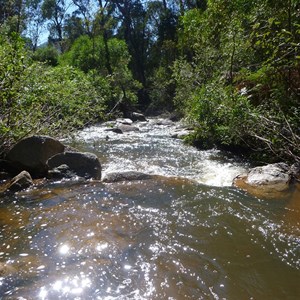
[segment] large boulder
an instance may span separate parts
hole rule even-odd
[[[35,177],[44,176],[47,172],[48,168],[46,163],[49,158],[55,155],[64,151],[65,146],[57,140],[52,138],[48,136],[33,136],[23,139],[13,146],[7,154],[6,159],[12,162],[13,165],[18,171],[25,170],[27,171]]]
[[[47,178],[50,179],[61,179],[66,178],[64,179],[69,179],[73,178],[77,176],[75,172],[71,170],[69,166],[65,164],[63,164],[50,170],[48,172]]]
[[[290,169],[288,165],[284,163],[276,163],[274,164],[270,164],[265,166],[257,167],[250,169],[248,173],[237,176],[234,180],[234,185],[247,191],[252,194],[256,196],[275,197],[279,195],[279,193],[287,191],[290,187],[290,184],[292,177],[290,173]]]
[[[15,169],[14,165],[11,161],[3,159],[0,159],[0,172],[4,172],[9,173],[15,175],[18,173],[20,173]]]
[[[282,163],[277,163],[275,164],[271,164],[264,166],[251,169],[248,174],[245,182],[252,186],[268,186],[280,191],[284,190],[288,188],[291,177],[289,173],[289,165]]]
[[[81,177],[88,178],[101,179],[101,166],[100,162],[98,158],[95,154],[86,152],[85,153],[79,152],[66,152],[57,154],[50,158],[47,162],[49,169],[54,169],[62,165],[67,165],[71,171],[72,171],[77,175]]]

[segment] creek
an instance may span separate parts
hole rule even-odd
[[[185,145],[181,140],[170,138],[177,125],[157,125],[157,118],[145,123],[137,123],[139,130],[120,134],[111,132],[104,126],[94,126],[81,131],[74,139],[63,141],[83,151],[96,153],[102,164],[104,174],[116,171],[134,170],[156,175],[147,180],[105,183],[99,181],[67,180],[48,182],[11,196],[0,197],[0,268],[0,299],[204,299],[300,299],[300,200],[298,195],[284,199],[262,200],[231,186],[233,178],[248,168],[248,164],[228,154],[217,150],[201,151]]]

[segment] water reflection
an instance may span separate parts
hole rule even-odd
[[[231,187],[223,188],[205,186],[186,179],[156,176],[152,180],[105,184],[100,182],[57,182],[46,184],[40,189],[24,191],[11,199],[0,199],[0,299],[8,299],[171,299],[298,299],[300,292],[300,255],[299,198],[294,194],[290,200],[261,201]],[[162,166],[170,173],[175,172],[175,166]],[[143,150],[158,147],[149,143],[142,146]],[[154,155],[158,164],[162,163],[161,154]],[[155,140],[155,131],[146,133]],[[167,164],[173,160],[167,157],[163,160]],[[198,160],[192,155],[193,161],[190,166]],[[177,160],[179,170],[183,165]],[[120,149],[108,151],[119,153]],[[176,148],[170,155],[178,153]],[[138,145],[132,145],[131,152]]]
[[[75,298],[84,294],[84,291],[92,286],[92,282],[91,281],[86,275],[81,273],[80,275],[75,275],[77,276],[71,277],[67,276],[62,279],[57,280],[53,283],[48,286],[42,286],[39,291],[38,296],[41,299],[50,299],[56,295],[57,296],[66,298],[67,297],[71,298],[75,297]]]

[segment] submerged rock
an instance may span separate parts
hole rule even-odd
[[[116,127],[114,128],[106,128],[105,131],[110,132],[119,133],[117,134],[122,134],[123,133],[122,130]]]
[[[58,167],[62,165],[67,165],[71,171],[75,173],[76,175],[81,177],[88,178],[101,179],[101,166],[100,162],[98,158],[95,154],[87,152],[81,153],[83,152],[65,152],[56,155],[50,158],[47,162],[49,169],[53,169]]]
[[[115,133],[122,134],[126,132],[140,131],[138,130],[140,129],[136,127],[128,124],[122,123],[120,124],[116,127],[112,128],[108,128],[104,130],[106,131],[110,131]]]
[[[0,262],[0,277],[5,277],[15,275],[17,272],[17,270],[12,266],[8,264],[6,264],[2,262]]]
[[[168,119],[164,119],[156,121],[155,125],[156,124],[157,125],[166,126],[170,126],[174,124],[174,122],[172,120]]]
[[[105,175],[102,181],[105,182],[109,183],[123,181],[128,181],[145,180],[153,178],[151,177],[153,176],[145,173],[134,171],[126,171],[124,172],[112,172]]]
[[[136,127],[131,125],[120,124],[117,129],[121,130],[123,134],[125,132],[139,131],[139,128]]]
[[[10,161],[14,167],[20,171],[25,170],[29,172],[35,177],[42,176],[47,173],[48,168],[46,163],[49,158],[55,155],[64,151],[65,146],[57,140],[52,138],[48,136],[31,136],[20,141],[15,145],[11,149],[7,154],[6,159]]]

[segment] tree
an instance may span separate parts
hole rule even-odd
[[[148,31],[152,33],[149,36],[149,41],[146,70],[147,78],[147,87],[151,101],[147,111],[152,113],[161,112],[173,109],[174,85],[171,79],[172,75],[172,71],[171,67],[176,58],[178,53],[177,48],[177,33],[178,17],[171,4],[166,1],[151,1],[147,7],[147,23]]]
[[[48,27],[50,32],[49,39],[50,41],[54,43],[58,43],[59,46],[62,53],[64,49],[63,44],[63,36],[64,30],[63,32],[64,22],[66,17],[67,11],[70,5],[69,3],[68,5],[66,0],[44,0],[42,7],[42,14],[43,18],[50,21],[49,27]]]
[[[72,0],[73,4],[75,5],[76,9],[73,14],[76,16],[82,16],[83,20],[82,23],[83,28],[84,26],[85,34],[89,35],[90,37],[92,34],[93,20],[95,16],[96,6],[96,0]]]
[[[88,34],[88,33],[84,24],[82,18],[73,13],[73,15],[66,18],[64,25],[64,34],[66,39],[71,46],[75,40],[81,36],[84,35]]]
[[[140,0],[135,0],[131,1],[127,0],[122,1],[118,0],[114,0],[113,2],[116,6],[118,10],[118,16],[120,19],[121,24],[118,30],[118,34],[125,39],[128,46],[129,51],[132,57],[131,68],[133,72],[134,77],[139,81],[145,86],[146,84],[145,67],[148,39],[148,34],[146,26],[147,16],[144,8]]]
[[[281,1],[267,0],[258,2],[242,0],[229,1],[225,0],[207,1],[207,7],[203,9],[195,8],[186,12],[181,19],[180,40],[180,46],[183,56],[175,62],[173,75],[176,83],[176,95],[175,99],[178,108],[183,109],[186,115],[198,130],[194,138],[202,145],[211,146],[216,145],[245,147],[271,154],[269,158],[273,159],[300,160],[300,113],[299,109],[300,61],[299,1]]]
[[[74,43],[69,51],[62,56],[61,61],[64,65],[71,65],[83,71],[91,76],[92,81],[96,88],[102,89],[103,86],[110,91],[107,96],[107,105],[109,109],[113,109],[115,106],[122,109],[123,113],[125,113],[131,105],[135,103],[136,99],[135,91],[141,86],[132,78],[132,74],[128,67],[130,56],[125,41],[115,38],[109,39],[107,45],[111,60],[111,73],[108,73],[105,52],[106,52],[104,39],[101,35],[94,38],[86,35],[78,38]]]
[[[44,19],[42,13],[42,1],[44,0],[26,0],[26,24],[25,35],[29,37],[31,41],[32,45],[32,49],[34,52],[37,48],[39,41],[39,39],[41,35],[44,28]]]
[[[112,74],[112,71],[110,53],[109,49],[108,42],[110,35],[109,33],[112,22],[112,15],[114,11],[114,7],[110,1],[106,1],[98,0],[98,4],[99,6],[94,23],[94,29],[93,33],[94,37],[98,32],[103,38],[105,48],[106,68],[109,74]]]
[[[11,147],[13,143],[30,134],[50,134],[53,136],[60,136],[89,123],[98,121],[104,117],[103,113],[104,109],[104,97],[106,97],[107,90],[97,90],[90,80],[88,75],[79,70],[69,66],[64,66],[52,67],[36,62],[32,62],[30,58],[29,51],[25,46],[24,40],[15,33],[8,37],[0,36],[0,157]]]

